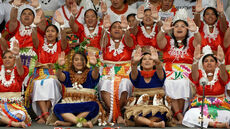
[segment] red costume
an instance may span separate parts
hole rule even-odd
[[[17,69],[15,66],[12,70],[14,70],[14,77],[13,81],[11,85],[7,87],[3,84],[2,85],[2,80],[0,80],[0,92],[21,92],[22,90],[22,83],[24,80],[24,79],[27,75],[29,71],[27,67],[23,66],[24,70],[24,74],[21,76],[18,74]],[[5,70],[5,77],[6,81],[9,81],[11,77],[11,74],[6,74],[6,68]],[[0,67],[0,72],[2,69],[2,67]],[[2,76],[1,79],[3,78]]]

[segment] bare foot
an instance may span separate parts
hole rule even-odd
[[[22,128],[26,128],[26,124],[23,122],[12,122],[12,126],[15,127]]]
[[[54,124],[54,126],[71,126],[73,124],[70,122],[66,122],[57,120]]]
[[[117,124],[125,124],[125,120],[121,117],[123,116],[118,116],[117,120]]]
[[[91,121],[90,121],[83,123],[83,127],[93,128],[93,125]]]
[[[36,122],[39,124],[45,124],[45,120],[42,118],[41,118]]]
[[[152,128],[156,127],[159,128],[165,128],[165,122],[163,121],[159,121],[161,122],[151,122],[148,126]]]

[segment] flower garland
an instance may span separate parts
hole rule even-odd
[[[49,48],[50,45],[48,45],[47,40],[48,39],[44,38],[44,43],[42,48],[44,48],[42,49],[48,53],[52,53],[52,54],[56,53],[57,49],[57,42],[55,43],[54,44],[52,48]]]
[[[154,37],[155,37],[156,32],[155,31],[156,24],[154,24],[152,30],[153,31],[149,34],[147,33],[145,27],[143,25],[141,28],[142,31],[144,36],[147,38],[151,38],[150,39]]]
[[[119,43],[119,46],[116,50],[115,46],[115,42],[111,39],[110,38],[110,43],[111,45],[109,47],[109,52],[113,51],[114,50],[113,56],[117,56],[119,54],[123,53],[124,45],[121,40]]]
[[[204,37],[209,39],[209,42],[211,42],[211,39],[216,40],[217,36],[218,36],[219,32],[216,26],[217,26],[217,24],[216,22],[213,26],[213,31],[214,32],[210,33],[209,25],[204,22],[204,24],[203,31],[205,35],[204,36]]]
[[[15,82],[14,79],[15,78],[14,69],[12,70],[10,79],[7,81],[5,77],[5,68],[3,64],[1,67],[0,77],[1,83],[2,83],[4,87],[10,87],[13,82]]]
[[[218,76],[217,75],[219,72],[219,68],[216,68],[214,74],[213,79],[212,80],[207,82],[207,85],[210,85],[212,89],[213,84],[214,86],[215,84],[218,80]],[[205,71],[203,70],[205,69],[201,69],[202,73],[202,76],[206,78],[207,78],[207,75]]]
[[[30,26],[32,25],[28,26],[24,26],[20,21],[20,25],[19,32],[21,36],[27,36],[25,35],[30,36],[31,36],[33,28],[33,27]]]
[[[81,84],[82,84],[86,81],[88,73],[90,70],[91,69],[86,68],[88,69],[85,69],[81,75],[82,76],[77,77],[75,76],[76,72],[72,70],[70,70],[69,74],[70,72],[70,79],[72,83],[72,86],[75,86],[76,81],[78,85]]]
[[[178,61],[180,57],[181,58],[184,58],[185,55],[187,55],[187,51],[189,48],[189,40],[190,38],[187,39],[187,44],[186,48],[182,47],[180,48],[176,48],[174,44],[174,39],[171,39],[170,42],[171,47],[169,52],[168,52],[171,56],[175,56]]]
[[[84,24],[84,30],[86,37],[93,38],[98,35],[99,28],[98,25],[96,27],[92,33],[91,34],[86,24]]]

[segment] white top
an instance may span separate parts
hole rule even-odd
[[[121,21],[121,16],[124,15],[126,17],[130,14],[135,13],[136,14],[137,13],[137,9],[131,8],[133,7],[128,6],[128,9],[124,14],[117,14],[111,10],[111,6],[110,8],[108,8],[107,12],[110,16],[111,23],[115,22],[116,21]]]
[[[39,2],[43,11],[54,11],[61,7],[61,6],[65,4],[65,0],[39,0]]]
[[[194,17],[192,10],[193,5],[195,7],[196,6],[196,2],[191,2],[188,0],[174,0],[174,5],[177,9],[177,10],[181,8],[183,8],[187,9],[188,15],[191,19],[192,18]]]
[[[61,6],[58,10],[61,14],[64,20],[65,27],[67,27],[68,29],[69,25],[69,21],[65,18],[64,13],[62,9],[62,8]],[[81,22],[79,23],[84,24],[84,14],[85,10],[83,9],[81,12],[81,13],[78,18],[78,20],[77,18],[78,22]],[[65,4],[64,7],[65,13],[68,19],[70,18],[71,14],[67,8],[67,7]],[[55,18],[53,18],[52,23],[56,25],[56,21],[53,19]],[[80,8],[78,5],[77,9],[80,10]],[[53,17],[57,17],[56,16],[56,15],[55,13]]]

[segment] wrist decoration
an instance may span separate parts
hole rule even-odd
[[[19,53],[18,55],[14,55],[16,59],[19,59],[20,57]]]
[[[164,27],[161,27],[161,31],[164,33],[166,33],[164,29],[162,28]]]
[[[221,62],[218,60],[219,65],[225,64],[225,59]]]
[[[91,64],[90,65],[90,66],[93,70],[96,66],[98,69],[101,65],[101,63],[100,59],[97,59],[97,63],[95,65]]]
[[[126,31],[130,29],[129,24],[127,28],[122,28],[122,30],[126,32]]]
[[[76,117],[76,123],[77,121],[76,127],[82,128],[81,127],[84,125],[82,124],[88,121],[86,119],[82,117],[80,118]]]
[[[199,27],[197,27],[196,31],[193,33],[196,34],[199,32]]]
[[[105,12],[103,14],[104,16],[108,14],[109,13]]]
[[[40,3],[35,9],[35,11],[39,10],[41,7]]]
[[[160,15],[159,17],[158,15],[158,19],[154,19],[154,22],[159,22],[161,19]]]
[[[65,29],[65,24],[61,24],[63,25],[60,25],[60,29],[63,30]]]
[[[196,59],[194,56],[193,60],[193,64],[197,64],[199,61],[199,59]]]
[[[139,19],[137,16],[137,14],[135,17],[137,21],[142,21],[142,19]]]
[[[194,12],[194,14],[200,14],[200,12]]]
[[[12,7],[16,8],[16,9],[20,8],[17,6],[13,4],[15,3],[12,3]]]
[[[66,68],[65,67],[63,64],[62,66],[57,63],[54,63],[54,68],[57,70]]]

